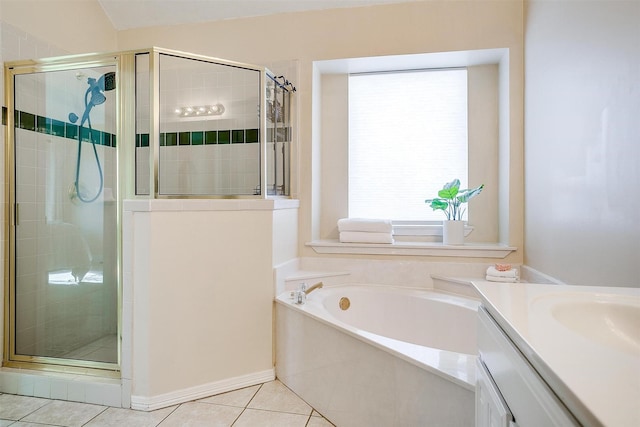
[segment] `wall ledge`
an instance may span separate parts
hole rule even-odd
[[[323,254],[355,254],[374,255],[427,256],[485,258],[504,258],[518,248],[496,243],[469,243],[462,245],[443,245],[442,243],[426,242],[396,242],[392,244],[346,243],[342,243],[337,240],[319,240],[305,243],[305,245],[313,248],[316,253]]]
[[[234,211],[295,209],[299,208],[299,200],[295,199],[273,198],[275,199],[129,199],[123,201],[123,211],[140,212],[179,211]]]

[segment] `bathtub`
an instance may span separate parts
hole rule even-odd
[[[476,330],[476,312],[480,301],[435,291],[371,285],[342,285],[322,288],[312,292],[304,305],[294,304],[289,292],[276,297],[276,375],[286,385],[337,426],[474,426]]]

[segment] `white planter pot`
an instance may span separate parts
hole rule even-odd
[[[444,220],[443,223],[443,245],[464,245],[464,221],[454,220]]]

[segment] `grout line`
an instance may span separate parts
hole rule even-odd
[[[47,406],[51,404],[53,400],[49,399],[46,400],[49,400],[45,404],[29,413],[25,415],[18,420],[15,420],[14,423],[22,420],[32,414]],[[35,397],[33,396],[25,396],[28,397]],[[40,399],[47,399],[45,398],[37,398]]]
[[[109,409],[109,406],[106,406],[104,409],[104,410],[97,414],[89,420],[86,422],[82,424],[83,427],[98,417]]]
[[[265,383],[262,383],[258,388],[254,394],[249,400],[245,406],[245,409],[249,407],[250,403],[251,403],[262,388]]]
[[[232,427],[238,420],[246,410],[251,402],[262,388],[264,384],[263,382],[262,384],[260,384],[258,388],[254,394],[249,400],[244,407],[240,413],[232,423],[230,427]]]
[[[243,408],[239,415],[237,416],[231,424],[230,427],[231,427],[236,424],[236,423],[242,415],[246,410],[248,408],[244,407],[246,408]]]
[[[182,406],[182,404],[178,404],[180,405],[176,405],[176,407],[171,411],[161,420],[156,424],[156,427],[161,425],[165,420],[175,412],[176,412],[178,408]]]

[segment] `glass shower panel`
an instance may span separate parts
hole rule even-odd
[[[135,58],[136,92],[135,102],[136,106],[135,120],[136,134],[135,167],[135,191],[137,195],[150,195],[150,165],[149,161],[150,127],[150,116],[151,112],[149,103],[150,95],[150,53],[143,54],[137,54]]]
[[[291,132],[290,115],[290,92],[286,89],[269,75],[267,75],[266,91],[267,113],[266,113],[267,125],[267,194],[281,196],[289,195],[289,169]]]
[[[117,323],[117,203],[115,66],[100,67],[14,75],[15,133],[15,183],[16,223],[13,235],[15,247],[15,314],[13,360],[32,360],[40,358],[57,358],[118,364]]]
[[[169,55],[161,53],[159,62],[160,92],[159,195],[181,195],[228,196],[260,194],[260,152],[259,135],[260,71]]]

